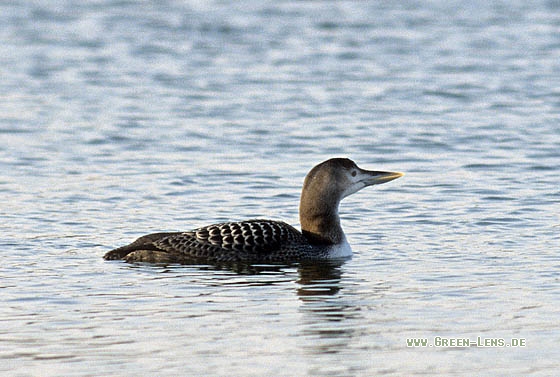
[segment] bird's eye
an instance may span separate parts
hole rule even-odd
[[[357,173],[354,169],[351,174],[354,178],[357,174]]]

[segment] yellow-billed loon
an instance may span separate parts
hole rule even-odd
[[[103,258],[110,260],[124,259],[129,262],[167,263],[172,262],[232,262],[239,261],[262,262],[293,262],[301,260],[346,257],[351,255],[351,249],[342,230],[338,213],[339,204],[342,199],[368,186],[385,183],[400,177],[403,173],[393,172],[370,171],[359,168],[353,161],[345,158],[334,158],[323,162],[313,168],[306,176],[301,195],[299,213],[302,232],[283,222],[258,219],[236,222],[219,223],[184,232],[162,233],[150,234],[139,238],[131,244],[107,252]]]

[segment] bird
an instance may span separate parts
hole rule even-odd
[[[375,171],[361,169],[349,158],[331,158],[313,167],[305,177],[300,199],[299,212],[301,231],[284,222],[265,219],[255,219],[214,224],[183,232],[154,233],[143,236],[128,245],[111,250],[104,255],[105,260],[122,260],[133,263],[139,262],[154,263],[226,263],[230,262],[281,263],[294,263],[300,261],[351,257],[352,251],[341,226],[339,214],[339,205],[342,199],[369,186],[386,183],[403,176],[401,172]]]

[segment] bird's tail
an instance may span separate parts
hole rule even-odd
[[[131,253],[142,250],[147,251],[163,251],[156,246],[155,242],[161,239],[171,235],[178,234],[176,233],[156,233],[152,234],[146,235],[139,238],[130,244],[125,246],[114,249],[106,253],[103,258],[107,260],[116,260],[127,259],[126,257]]]

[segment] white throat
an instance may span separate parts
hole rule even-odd
[[[345,235],[344,238],[342,242],[334,245],[329,246],[328,253],[327,257],[330,259],[345,258],[352,256],[352,250],[350,245],[347,241]]]

